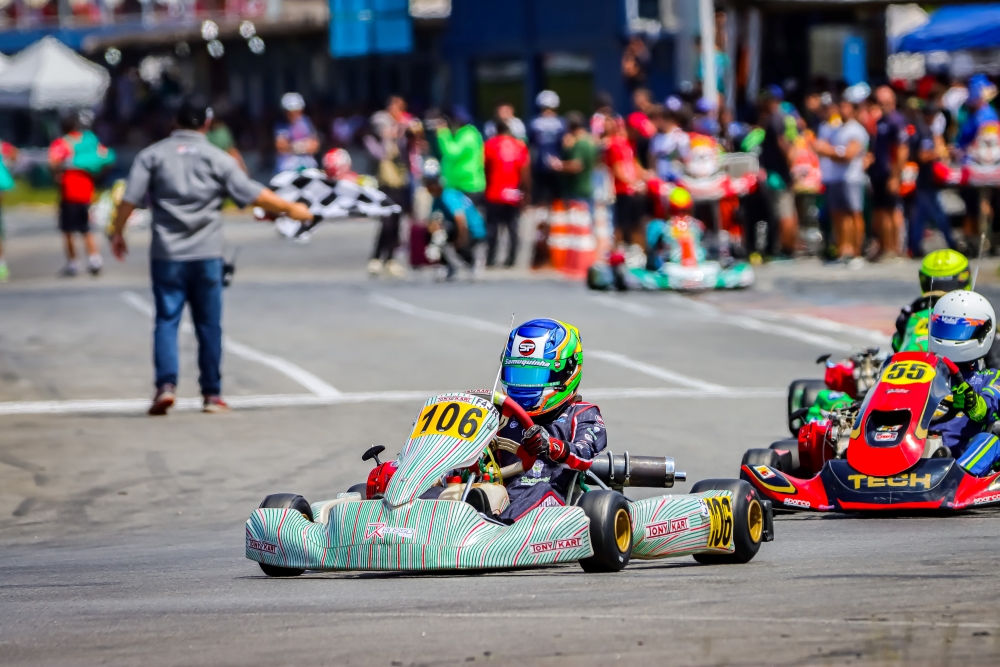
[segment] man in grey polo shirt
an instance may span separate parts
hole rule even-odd
[[[231,156],[210,144],[204,135],[212,121],[212,111],[202,99],[190,96],[184,100],[175,118],[179,130],[139,153],[131,169],[124,197],[118,208],[111,241],[113,255],[123,262],[128,250],[123,234],[126,221],[136,208],[148,204],[152,214],[151,277],[156,309],[154,336],[155,394],[149,415],[164,415],[174,403],[178,372],[177,332],[185,303],[189,303],[199,347],[198,361],[204,412],[218,413],[229,409],[221,397],[223,234],[220,210],[227,195],[242,207],[252,204],[272,213],[307,222],[313,218],[307,206],[282,200],[264,186],[250,179]]]

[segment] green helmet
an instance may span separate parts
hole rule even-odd
[[[971,290],[969,263],[966,257],[957,251],[949,249],[943,249],[929,253],[923,260],[919,273],[921,288],[924,295],[929,295],[934,293],[942,294],[956,290]]]

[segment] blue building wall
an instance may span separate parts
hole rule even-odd
[[[527,71],[524,108],[534,110],[533,97],[542,88],[541,59],[545,53],[562,52],[591,56],[593,65],[593,89],[610,93],[619,108],[627,108],[627,93],[621,71],[622,50],[627,39],[626,28],[625,0],[453,0],[452,11],[444,41],[444,52],[450,66],[453,101],[474,109],[475,64],[480,60],[502,58],[523,60]]]

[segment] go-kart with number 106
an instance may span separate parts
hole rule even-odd
[[[246,558],[256,561],[269,576],[295,576],[307,570],[375,570],[406,571],[520,568],[578,561],[586,572],[620,572],[632,558],[651,559],[688,555],[707,563],[748,563],[773,533],[771,507],[750,484],[740,480],[703,480],[688,494],[629,501],[620,491],[627,486],[670,488],[684,473],[675,472],[672,459],[603,452],[572,486],[565,506],[540,506],[509,524],[497,519],[509,501],[503,481],[531,469],[534,460],[515,442],[496,436],[502,420],[516,419],[528,429],[534,422],[522,407],[501,392],[481,391],[432,396],[419,412],[408,440],[396,460],[380,462],[381,446],[370,448],[362,458],[376,461],[367,481],[332,499],[310,504],[299,494],[268,495],[246,523]],[[502,468],[497,463],[501,449],[517,454],[518,462]],[[437,484],[445,487],[435,500],[419,498]]]

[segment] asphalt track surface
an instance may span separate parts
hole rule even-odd
[[[491,274],[482,284],[436,284],[421,275],[407,281],[370,280],[362,274],[372,228],[365,222],[320,229],[308,247],[282,243],[269,230],[238,221],[228,226],[228,237],[242,248],[236,284],[226,293],[225,393],[244,408],[218,417],[184,409],[158,420],[141,414],[151,391],[149,293],[139,233],[128,265],[111,267],[100,279],[55,280],[59,246],[46,220],[10,214],[8,249],[15,280],[0,290],[0,665],[502,665],[837,665],[841,664],[988,665],[1000,664],[1000,605],[996,591],[999,514],[983,510],[956,516],[874,518],[804,515],[777,518],[775,539],[747,566],[700,566],[691,559],[633,563],[619,575],[588,575],[574,565],[522,572],[423,575],[310,573],[295,579],[267,579],[244,555],[244,521],[267,492],[296,491],[313,501],[332,497],[368,474],[360,455],[372,443],[400,447],[423,398],[440,391],[492,386],[508,320],[550,315],[579,325],[588,353],[582,393],[602,406],[614,451],[672,455],[691,480],[735,476],[743,450],[783,437],[784,389],[792,378],[813,375],[816,355],[875,344],[915,288],[913,264],[872,267],[855,272],[809,263],[765,267],[755,291],[688,298],[665,294],[592,295],[578,285],[524,271]],[[181,395],[191,407],[197,395],[194,337],[183,332]]]

